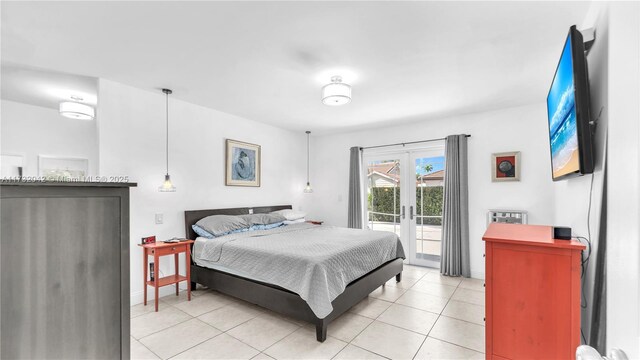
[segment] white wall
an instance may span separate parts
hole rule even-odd
[[[293,204],[295,209],[301,207],[306,174],[306,134],[295,133],[170,98],[170,175],[177,189],[176,193],[159,193],[158,189],[165,173],[165,97],[160,91],[152,92],[101,79],[99,86],[100,102],[99,107],[100,175],[127,175],[139,186],[131,189],[131,291],[132,305],[142,301],[142,260],[141,251],[137,244],[142,236],[156,235],[160,239],[185,236],[184,210],[286,204]],[[224,147],[226,138],[260,144],[262,152],[262,186],[258,188],[228,187],[224,185]],[[172,261],[165,259],[161,261],[160,269],[165,275],[173,272]],[[164,224],[156,225],[154,219],[156,213],[164,213]],[[162,293],[171,293],[171,287],[164,287]]]
[[[87,121],[67,118],[62,116],[54,109],[20,103],[2,99],[1,104],[2,130],[1,135],[1,154],[24,155],[24,165],[23,176],[38,176],[38,155],[45,155],[61,157],[82,158],[88,159],[89,170],[88,175],[96,174],[98,166],[97,162],[98,158],[97,131],[96,121]]]
[[[606,340],[608,351],[615,347],[623,349],[633,359],[640,358],[640,239],[639,173],[640,111],[639,104],[640,88],[640,4],[619,2],[603,3],[595,2],[581,28],[595,27],[596,40],[588,56],[592,118],[596,118],[602,109],[598,122],[595,140],[596,167],[594,173],[591,213],[589,219],[593,250],[583,290],[589,305],[582,312],[582,329],[588,340],[590,334],[593,299],[593,287],[600,232],[600,216],[604,179],[603,166],[606,157],[608,173],[606,268],[607,309]],[[556,223],[572,227],[574,235],[587,236],[589,232],[587,227],[588,209],[591,176],[554,183],[554,210]]]
[[[607,345],[609,349],[617,347],[626,351],[630,359],[640,359],[640,100],[640,3],[636,2],[623,3],[617,2],[609,4],[609,76],[608,80],[609,102],[608,183],[607,258]]]
[[[312,137],[312,168],[311,181],[314,186],[314,193],[309,196],[313,204],[309,209],[310,217],[323,220],[332,225],[347,226],[349,150],[350,146],[367,146],[439,138],[452,134],[466,133],[473,135],[468,141],[471,273],[473,277],[484,278],[484,245],[481,238],[486,228],[486,214],[489,209],[498,208],[521,209],[529,211],[529,224],[553,224],[553,188],[550,168],[546,106],[543,102],[532,105],[410,124],[341,134]],[[521,150],[521,182],[491,183],[491,153]]]
[[[609,46],[608,19],[607,7],[595,2],[580,29],[595,28],[596,34],[596,39],[587,57],[590,87],[590,109],[591,115],[594,120],[601,114],[597,124],[594,145],[595,167],[593,175],[583,176],[560,181],[554,183],[554,210],[555,218],[554,223],[559,226],[566,226],[571,227],[574,236],[590,237],[587,226],[589,222],[591,233],[592,253],[583,288],[583,293],[586,299],[586,308],[582,309],[582,327],[585,337],[589,340],[593,300],[593,288],[597,257],[604,174],[603,170],[606,148],[606,134],[608,123],[608,50]],[[593,192],[591,196],[591,211],[588,217],[591,180],[593,176]]]

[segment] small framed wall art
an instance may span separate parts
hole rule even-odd
[[[88,159],[80,158],[71,158],[54,156],[38,155],[38,175],[46,180],[57,181],[82,180],[88,175]]]
[[[259,187],[261,174],[261,149],[260,145],[253,144],[227,139],[226,142],[225,181],[225,185],[230,186],[240,186]]]
[[[520,170],[521,166],[520,157],[520,152],[506,152],[502,153],[496,153],[492,154],[492,182],[515,181],[520,181]]]

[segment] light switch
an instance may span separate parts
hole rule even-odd
[[[158,224],[163,224],[163,214],[159,213],[161,214],[155,214],[155,223]]]
[[[342,202],[342,195],[338,195],[338,200],[337,198],[338,202]]]

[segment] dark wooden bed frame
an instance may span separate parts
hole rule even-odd
[[[335,319],[365,298],[374,290],[382,285],[395,276],[396,281],[400,281],[403,268],[403,259],[397,258],[384,264],[349,284],[341,295],[332,301],[333,310],[326,318],[318,319],[305,301],[297,294],[278,286],[249,279],[197,265],[191,260],[191,286],[194,291],[197,283],[220,292],[260,306],[293,318],[313,323],[316,328],[317,341],[324,342],[327,335],[327,327],[330,322]],[[249,214],[251,208],[256,213],[265,213],[285,209],[292,209],[291,205],[282,205],[278,206],[254,207],[185,211],[186,235],[188,239],[197,239],[196,235],[191,226],[202,218],[212,215],[236,215]]]

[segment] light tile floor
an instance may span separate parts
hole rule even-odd
[[[402,283],[397,283],[393,279],[329,325],[327,340],[323,343],[316,342],[314,326],[269,311],[213,291],[203,290],[195,291],[191,302],[187,302],[185,291],[178,296],[171,295],[160,299],[159,312],[153,312],[153,301],[148,306],[136,305],[131,308],[131,359],[386,359],[484,359],[484,289],[483,280],[443,277],[434,269],[405,265]]]

